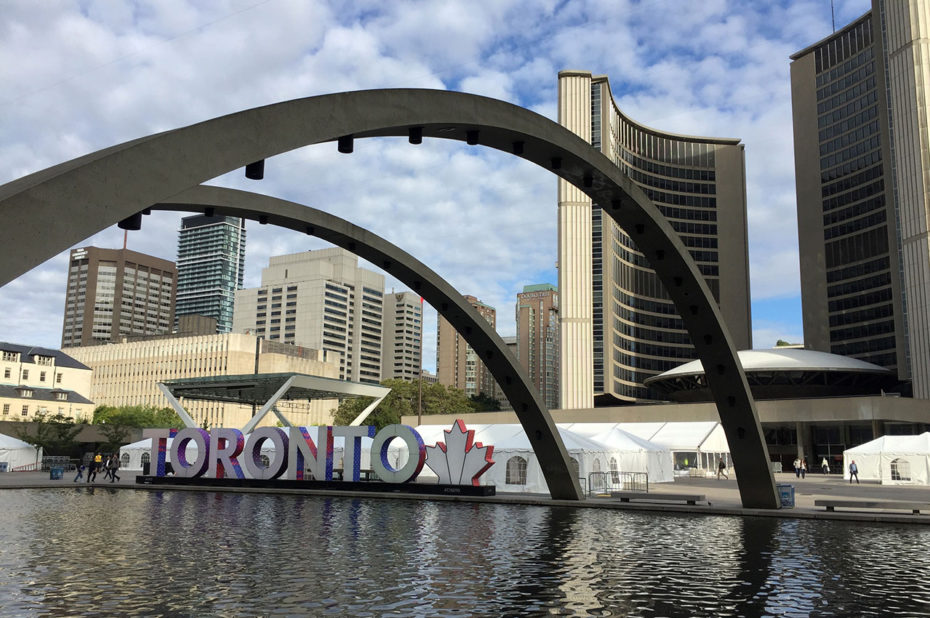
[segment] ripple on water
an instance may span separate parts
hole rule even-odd
[[[930,615],[930,534],[926,528],[758,518],[696,517],[582,509],[210,493],[86,490],[73,491],[4,490],[0,538],[0,615],[54,614],[185,615],[283,614],[377,616],[388,614],[413,616],[516,615],[762,616]]]

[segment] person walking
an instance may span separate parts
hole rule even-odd
[[[850,479],[849,481],[852,485],[852,480],[855,475],[856,484],[860,484],[858,477],[858,468],[854,460],[852,460],[849,466]]]
[[[806,478],[806,474],[807,470],[808,467],[806,458],[803,458],[801,462],[801,477],[802,479]]]
[[[829,474],[829,463],[826,457],[824,457],[821,464],[823,474]]]
[[[719,480],[722,474],[727,480],[729,478],[727,473],[725,461],[722,457],[718,462],[717,476],[717,480]]]
[[[77,467],[77,473],[75,477],[73,482],[77,482],[79,479],[83,479],[83,471],[85,470],[85,466],[81,463],[79,463]]]
[[[113,454],[110,460],[110,467],[111,483],[121,480],[116,471],[120,468],[120,462],[118,456],[115,454]]]
[[[799,458],[796,458],[793,463],[794,470],[796,475],[796,477],[800,478],[800,465],[801,463]]]
[[[91,459],[87,465],[87,483],[95,482],[96,478],[97,468],[97,464],[96,459]]]
[[[102,468],[104,472],[104,481],[110,478],[110,471],[111,457],[104,457]]]

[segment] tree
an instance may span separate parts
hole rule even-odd
[[[74,419],[60,413],[53,415],[38,411],[31,422],[17,429],[18,438],[36,447],[42,447],[44,455],[71,455],[77,444],[75,438],[82,428],[74,423]]]
[[[152,406],[126,406],[122,407],[104,406],[99,406],[94,411],[93,424],[98,425],[106,440],[104,450],[115,451],[128,440],[131,428],[162,427],[182,427],[183,423],[175,411],[170,408],[156,408]]]
[[[402,416],[416,416],[418,409],[419,387],[417,383],[394,379],[382,381],[382,385],[391,388],[391,392],[368,417],[363,423],[376,426],[379,430],[387,425],[399,423]],[[437,383],[423,384],[422,395],[422,414],[463,414],[473,412],[474,408],[463,391]],[[372,398],[344,399],[334,413],[334,424],[339,425],[348,425],[372,402]]]
[[[479,412],[494,411],[499,411],[501,408],[499,399],[492,398],[483,392],[479,394],[470,396],[470,402],[475,411]]]

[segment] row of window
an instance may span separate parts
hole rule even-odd
[[[882,224],[886,221],[886,211],[883,209],[857,219],[853,219],[824,229],[824,239],[827,240],[856,232],[865,228],[871,227]]]

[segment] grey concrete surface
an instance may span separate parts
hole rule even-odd
[[[352,498],[426,500],[608,509],[689,514],[704,516],[747,516],[868,522],[897,524],[930,525],[930,512],[915,515],[906,511],[873,509],[827,511],[821,507],[814,507],[814,500],[822,499],[877,500],[907,502],[926,502],[930,507],[930,487],[898,485],[894,486],[874,483],[850,484],[838,475],[809,474],[805,479],[797,479],[793,473],[780,473],[775,475],[776,482],[795,486],[795,508],[767,509],[743,508],[736,479],[697,478],[681,477],[672,483],[651,484],[650,494],[703,494],[708,502],[695,505],[642,501],[622,503],[617,499],[591,497],[584,501],[555,500],[536,494],[502,493],[492,497],[435,496],[302,490],[236,488],[219,490],[210,488],[135,484],[136,474],[124,471],[119,482],[103,481],[100,474],[96,483],[73,482],[73,470],[61,480],[49,480],[49,472],[20,472],[0,474],[0,504],[3,490],[26,489],[39,489],[73,491],[89,487],[149,491],[220,491],[236,493],[254,493],[339,496]]]

